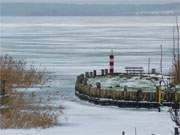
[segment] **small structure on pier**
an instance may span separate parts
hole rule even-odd
[[[136,75],[140,74],[141,75],[144,71],[143,67],[125,67],[126,73],[128,74],[132,74]]]

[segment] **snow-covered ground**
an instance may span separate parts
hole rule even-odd
[[[126,135],[135,135],[135,127],[137,131],[137,135],[153,135],[151,134],[160,135],[172,135],[173,131],[174,123],[170,120],[170,115],[167,111],[159,112],[156,110],[150,110],[128,109],[123,109],[115,107],[105,107],[92,105],[88,103],[83,102],[63,101],[59,101],[56,103],[61,104],[65,107],[63,115],[59,116],[59,122],[56,126],[46,129],[16,129],[0,130],[0,135],[121,135],[122,131],[126,131]]]
[[[62,113],[58,116],[58,124],[52,127],[45,129],[6,129],[0,130],[0,135],[121,135],[122,131],[126,131],[126,135],[134,135],[136,130],[138,135],[153,135],[151,134],[160,135],[172,135],[175,125],[170,117],[170,113],[168,112],[168,108],[162,108],[162,112],[159,112],[155,109],[150,110],[146,109],[135,109],[137,108],[131,109],[125,108],[111,107],[96,105],[83,101],[75,97],[73,100],[68,100],[64,97],[58,95],[58,99],[55,95],[58,93],[52,90],[51,85],[49,90],[48,87],[29,88],[27,89],[15,89],[20,92],[23,92],[25,97],[28,97],[27,100],[33,100],[32,103],[36,105],[38,99],[41,98],[45,101],[38,105],[47,105],[64,108]],[[33,93],[34,95],[33,97],[29,96]],[[48,96],[44,95],[44,91]]]
[[[110,90],[111,86],[112,87],[114,91],[114,89],[119,90],[124,90],[122,89],[126,86],[128,89],[129,90],[138,90],[140,89],[148,91],[156,91],[156,86],[158,86],[160,81],[162,80],[160,75],[144,75],[143,77],[137,76],[128,76],[128,77],[122,74],[121,75],[115,76],[114,77],[110,76],[101,77],[91,78],[88,79],[88,84],[90,84],[96,87],[96,83],[99,82],[101,83],[101,87],[104,88],[108,88]],[[163,76],[164,80],[164,82],[168,84],[169,80],[168,81],[168,76]],[[162,83],[162,85],[166,85],[164,84]]]

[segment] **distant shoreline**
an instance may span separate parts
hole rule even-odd
[[[1,9],[1,16],[160,16],[179,15],[179,3],[156,4],[73,4],[53,3],[0,3]]]

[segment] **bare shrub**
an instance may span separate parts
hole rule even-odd
[[[0,56],[0,80],[5,80],[6,84],[5,85],[5,92],[8,96],[3,96],[0,100],[3,101],[0,105],[2,105],[0,109],[0,128],[38,128],[36,127],[46,128],[52,126],[57,123],[57,115],[55,114],[50,113],[51,110],[47,110],[47,112],[45,112],[39,109],[38,111],[34,109],[35,110],[28,110],[28,104],[23,98],[23,94],[17,93],[16,91],[12,91],[14,87],[23,87],[27,88],[30,87],[35,84],[44,84],[46,81],[46,76],[45,71],[42,72],[38,71],[38,69],[33,66],[27,66],[26,62],[22,60],[17,60],[7,55],[3,56]],[[33,108],[32,106],[31,109]]]
[[[1,113],[1,126],[0,126],[2,129],[5,128],[36,128],[38,127],[43,128],[47,128],[56,124],[57,122],[57,115],[53,114],[49,114],[47,111],[47,113],[43,112],[28,112],[22,111],[15,109],[5,109],[4,112]]]
[[[6,92],[10,92],[13,86],[14,87],[30,87],[34,84],[41,84],[45,83],[46,79],[46,75],[44,70],[43,72],[38,71],[38,69],[31,65],[32,66],[28,67],[25,61],[21,60],[17,60],[11,57],[11,56],[6,55],[4,56],[0,56],[0,79],[2,80],[6,80]]]

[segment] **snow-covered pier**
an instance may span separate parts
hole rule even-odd
[[[75,93],[78,97],[82,99],[87,100],[96,104],[109,105],[114,105],[122,107],[133,107],[154,108],[158,108],[161,106],[174,106],[179,108],[180,94],[180,90],[174,86],[170,84],[171,77],[167,75],[164,75],[156,73],[156,69],[152,69],[152,71],[150,74],[150,66],[148,66],[148,73],[144,73],[143,67],[125,67],[126,72],[122,73],[118,72],[115,73],[114,66],[114,55],[112,49],[109,58],[109,69],[101,69],[101,74],[97,76],[97,71],[93,69],[93,72],[87,72],[78,76],[76,81],[75,88]]]
[[[113,105],[121,107],[128,107],[157,108],[160,106],[172,106],[179,102],[180,100],[180,94],[179,90],[175,89],[171,89],[170,91],[166,90],[163,87],[165,86],[151,86],[154,84],[158,82],[159,84],[159,80],[157,74],[156,76],[151,75],[143,74],[141,76],[126,74],[128,73],[123,73],[105,74],[103,71],[101,75],[98,75],[86,72],[84,76],[84,74],[78,76],[76,81],[75,90],[75,94],[80,98],[84,100],[87,100],[96,104],[107,105]],[[132,85],[132,83],[136,83],[137,84]]]

